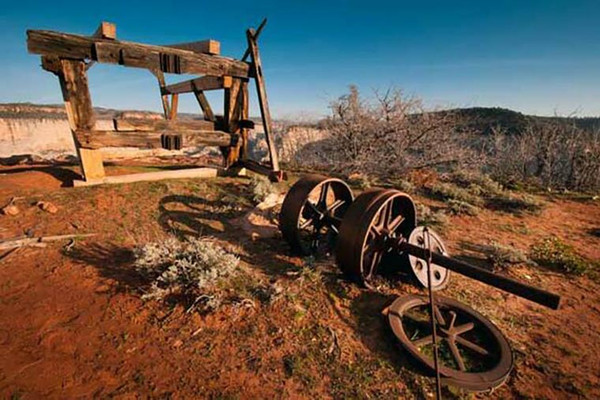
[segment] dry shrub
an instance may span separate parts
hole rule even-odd
[[[479,214],[480,209],[477,207],[469,203],[463,201],[451,199],[447,201],[448,208],[451,213],[455,215],[464,215],[475,216]]]
[[[402,174],[412,169],[437,168],[468,164],[478,159],[478,153],[472,149],[472,137],[460,122],[459,114],[449,111],[438,112],[426,109],[420,99],[403,96],[399,90],[390,89],[383,94],[375,92],[375,99],[365,99],[361,97],[356,86],[350,86],[350,93],[331,103],[332,114],[323,124],[329,135],[329,139],[323,142],[319,162],[346,173],[359,172],[384,178]]]
[[[421,225],[435,227],[442,229],[447,225],[449,221],[448,216],[444,212],[440,210],[434,211],[429,207],[421,203],[415,203],[418,219],[418,223]]]
[[[494,241],[493,240],[487,250],[487,257],[495,270],[502,270],[507,269],[510,265],[523,264],[534,265],[535,263],[531,261],[524,252],[511,246],[506,246]]]
[[[450,183],[439,182],[431,187],[430,191],[432,195],[445,201],[449,201],[451,200],[458,201],[469,204],[473,206],[484,206],[484,200],[478,195],[474,194],[469,190]]]
[[[239,264],[239,259],[235,256],[228,253],[211,238],[195,238],[188,241],[180,241],[170,238],[163,241],[147,243],[135,250],[135,269],[152,284],[142,298],[151,299],[162,299],[172,295],[182,296],[191,299],[197,299],[204,296],[209,300],[215,300],[211,294],[221,281],[234,275]]]
[[[510,184],[529,182],[549,188],[564,188],[572,190],[600,190],[600,132],[585,130],[573,124],[552,120],[544,122],[532,122],[519,134],[509,135],[497,128],[492,136],[492,151],[490,157],[490,168],[493,175],[501,181]]]

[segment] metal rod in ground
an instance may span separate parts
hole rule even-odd
[[[430,238],[429,230],[425,226],[424,231],[426,239],[427,251],[427,256],[426,260],[427,264],[428,286],[429,302],[430,319],[432,334],[433,353],[435,373],[436,393],[436,400],[442,400],[441,385],[441,380],[439,368],[439,362],[437,338],[435,308],[432,284],[432,270],[431,266],[432,256]]]

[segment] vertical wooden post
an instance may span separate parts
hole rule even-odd
[[[225,89],[224,98],[224,127],[227,132],[234,133],[240,133],[239,123],[242,114],[241,101],[240,103],[242,82],[240,78],[234,78],[230,87]],[[229,167],[235,163],[239,158],[239,143],[235,147],[221,148],[224,158],[225,167]]]
[[[105,174],[103,166],[102,153],[98,150],[94,150],[81,148],[73,133],[77,130],[93,130],[95,125],[95,119],[89,89],[85,62],[82,60],[60,59],[60,70],[56,72],[59,77],[62,93],[71,130],[73,134],[76,149],[79,157],[83,175],[86,181],[104,178]]]
[[[241,118],[243,120],[249,120],[249,102],[248,81],[244,79],[241,84],[240,96]],[[240,148],[241,148],[239,156],[242,160],[248,160],[248,140],[249,128],[242,128],[240,134]]]
[[[272,169],[275,171],[280,171],[278,156],[275,145],[272,129],[272,122],[268,104],[267,95],[257,41],[254,29],[248,29],[246,33],[247,34],[248,48],[249,48],[252,61],[252,65],[251,67],[255,78],[260,109],[262,118],[263,126],[269,151]]]
[[[172,94],[171,96],[171,100],[169,117],[168,119],[172,120],[176,119],[177,115],[178,107],[178,94]]]
[[[163,107],[163,111],[165,119],[169,119],[171,114],[168,97],[168,95],[162,93],[166,85],[166,82],[164,77],[164,73],[160,70],[156,69],[151,69],[150,71],[157,79],[161,93],[161,98]]]

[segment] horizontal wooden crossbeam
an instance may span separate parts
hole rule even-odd
[[[215,129],[214,122],[202,120],[169,120],[159,119],[155,120],[143,119],[123,119],[115,118],[113,121],[115,130],[120,132],[137,131],[155,131],[170,130],[174,131],[181,130],[191,130],[210,131]]]
[[[27,30],[27,37],[28,52],[32,53],[63,58],[95,61],[103,63],[117,64],[132,67],[158,70],[167,73],[241,77],[247,79],[250,75],[250,69],[248,63],[224,57],[199,53],[170,47],[158,46],[93,37],[41,30]]]
[[[213,55],[220,55],[220,42],[212,39],[207,40],[190,42],[170,45],[165,46],[175,48],[192,51],[197,53],[201,53]]]
[[[181,82],[167,86],[162,89],[163,94],[175,94],[196,92],[201,91],[222,89],[231,87],[233,80],[232,76],[205,76],[186,81]]]
[[[125,132],[109,131],[87,130],[77,130],[74,135],[80,147],[91,149],[97,149],[105,147],[126,147],[149,148],[162,148],[161,136],[165,134],[180,135],[181,139],[181,147],[210,146],[219,146],[226,147],[235,145],[238,140],[238,135],[222,131],[175,131],[167,130],[154,132],[146,131],[133,131]]]

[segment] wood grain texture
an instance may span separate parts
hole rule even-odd
[[[105,39],[109,39],[113,40],[116,39],[116,25],[112,23],[104,21],[102,21],[97,29],[93,35],[95,37],[97,37]]]
[[[216,168],[202,167],[200,168],[195,168],[176,170],[171,170],[152,172],[130,174],[115,176],[109,176],[99,179],[88,181],[83,181],[75,180],[73,183],[74,187],[101,185],[102,184],[111,184],[130,183],[144,181],[154,181],[168,179],[199,178],[213,178],[224,174]]]
[[[230,58],[199,53],[170,47],[158,46],[69,34],[51,31],[37,30],[27,30],[27,38],[28,52],[37,54],[59,56],[57,57],[84,60],[91,60],[140,68],[155,69],[170,73],[220,76],[225,75],[245,78],[249,77],[249,64]]]
[[[173,94],[188,93],[200,91],[214,90],[228,88],[232,85],[232,76],[207,76],[209,75],[165,86],[163,89],[163,94]]]
[[[220,55],[220,42],[212,39],[208,39],[206,40],[198,41],[167,45],[164,47],[169,47],[192,51],[196,53],[202,53],[212,55]]]
[[[135,131],[123,132],[109,131],[87,130],[77,130],[75,135],[80,147],[90,149],[99,149],[105,147],[125,147],[148,148],[162,148],[161,139],[161,135],[166,134],[176,134],[181,136],[182,140],[182,147],[192,147],[205,145],[216,146],[231,146],[236,144],[238,140],[238,136],[222,131],[166,131],[168,130],[154,132],[146,131]]]
[[[272,128],[272,121],[269,108],[265,83],[262,70],[262,65],[255,33],[253,29],[248,29],[246,33],[250,54],[252,61],[251,65],[252,70],[252,74],[255,78],[257,92],[265,136],[268,147],[271,164],[274,171],[280,171],[279,163],[277,151],[275,146]]]
[[[137,131],[156,131],[169,130],[173,131],[182,130],[195,130],[210,131],[215,129],[213,122],[201,120],[166,120],[138,119],[134,118],[126,119],[114,118],[113,122],[115,130],[120,132]]]
[[[61,69],[58,74],[66,110],[71,130],[75,140],[75,146],[79,157],[83,175],[86,180],[91,179],[96,179],[104,177],[104,172],[102,156],[99,151],[89,150],[82,148],[75,134],[76,130],[89,130],[94,128],[95,124],[95,119],[88,84],[86,65],[83,61],[77,60],[60,60]]]

